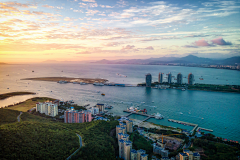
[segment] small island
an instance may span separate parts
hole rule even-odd
[[[2,100],[13,96],[24,95],[35,94],[37,93],[29,92],[12,92],[8,93],[0,94],[0,100]]]
[[[28,80],[43,81],[49,81],[53,82],[66,81],[70,83],[76,82],[80,83],[80,82],[92,84],[95,83],[104,83],[108,81],[107,79],[93,78],[80,78],[64,77],[38,77],[36,78],[30,78],[20,79],[23,80]]]
[[[167,88],[174,89],[180,89],[197,90],[208,91],[223,92],[240,93],[240,86],[238,85],[226,85],[208,84],[201,84],[197,83],[192,85],[184,83],[185,84],[171,83],[165,82],[161,83],[155,82],[150,84],[152,88],[167,89]],[[140,83],[136,86],[142,87],[146,86],[146,83]]]

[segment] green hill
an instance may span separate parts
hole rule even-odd
[[[103,159],[110,160],[115,159],[115,149],[116,145],[113,137],[110,136],[110,131],[119,123],[116,121],[112,121],[108,122],[104,121],[94,121],[85,123],[71,124],[67,124],[59,122],[53,121],[49,119],[24,112],[21,116],[21,122],[16,122],[19,111],[7,109],[0,109],[1,118],[0,133],[0,151],[1,149],[0,155],[1,159],[22,159],[26,160],[39,159],[65,159],[75,151],[79,146],[79,140],[76,134],[77,133],[82,136],[84,146],[76,153],[72,159]]]

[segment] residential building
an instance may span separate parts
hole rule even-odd
[[[127,132],[132,133],[133,131],[133,121],[131,120],[127,120],[126,122]]]
[[[163,157],[168,157],[169,151],[164,149],[164,144],[160,143],[159,144],[159,145],[155,143],[153,145],[153,153],[161,155]]]
[[[58,103],[48,102],[41,103],[39,102],[37,103],[36,104],[36,111],[37,111],[43,114],[44,113],[46,115],[54,117],[54,116],[58,115]]]
[[[105,109],[104,104],[97,103],[96,107],[99,108],[99,112],[102,113],[106,110]]]
[[[132,142],[130,141],[124,141],[124,160],[130,160],[131,159],[130,154],[132,152],[130,152],[132,148]]]
[[[50,111],[49,115],[53,117],[56,117],[54,116],[58,115],[58,108],[57,104],[50,104],[49,109],[50,107]]]
[[[146,76],[146,87],[151,87],[152,79],[152,77],[150,73],[149,72]]]
[[[79,111],[72,109],[70,110],[68,110],[64,112],[64,123],[78,123],[91,122],[92,120],[92,116],[90,111]]]
[[[116,138],[118,138],[118,134],[119,132],[120,134],[119,130],[122,128],[120,127],[122,126],[118,125],[116,127]],[[118,139],[118,140],[119,140],[120,139]]]
[[[185,153],[179,153],[179,160],[189,160],[188,157],[189,156]]]
[[[178,73],[177,78],[177,82],[178,84],[182,84],[182,78],[183,78],[181,73]]]
[[[137,151],[133,149],[131,151],[131,160],[137,160]]]
[[[189,73],[188,78],[188,83],[189,85],[193,85],[194,83],[194,75],[191,73]]]
[[[163,83],[163,73],[159,73],[158,78],[158,83]]]
[[[172,75],[170,71],[168,74],[168,83],[171,84],[172,82]]]
[[[141,160],[141,156],[142,154],[146,154],[146,151],[142,149],[138,150],[137,151],[137,160]]]
[[[92,120],[92,116],[91,111],[87,111],[89,110],[83,112],[85,115],[85,122],[91,122]]]
[[[124,140],[120,139],[122,140],[119,140],[119,156],[120,158],[124,158]]]
[[[187,149],[185,149],[184,148],[183,153],[180,153],[178,154],[179,160],[200,160],[200,154],[197,152],[193,153],[193,152]]]
[[[148,160],[148,154],[141,154],[140,159],[141,160]]]

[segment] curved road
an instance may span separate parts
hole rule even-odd
[[[17,117],[18,121],[19,123],[20,121],[20,117],[22,114],[22,112],[19,113],[21,114]]]
[[[78,134],[76,132],[76,134],[79,138],[79,144],[80,144],[79,148],[66,159],[67,160],[69,160],[75,153],[79,151],[82,146],[82,137]]]

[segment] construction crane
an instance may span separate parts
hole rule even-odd
[[[158,138],[158,139],[162,138],[162,142],[163,144],[163,136],[178,135],[183,135],[181,134],[175,134],[163,135],[163,134],[162,132],[162,136]]]

